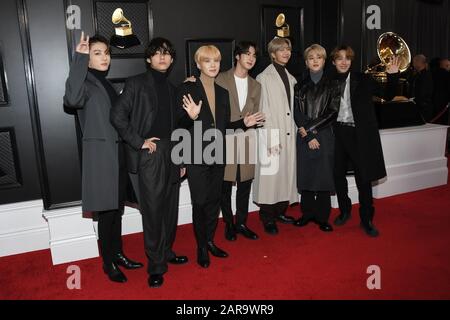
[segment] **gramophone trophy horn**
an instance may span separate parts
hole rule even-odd
[[[282,38],[289,37],[290,35],[290,28],[288,24],[286,22],[286,18],[284,14],[283,13],[279,13],[275,21],[275,24],[277,28],[277,36]]]
[[[112,46],[122,49],[128,48],[134,46],[139,45],[140,43],[139,39],[134,35],[132,31],[131,22],[125,17],[122,8],[118,8],[113,11],[112,17],[112,21],[114,25],[119,25],[115,27],[115,34],[111,38],[110,42]]]
[[[132,34],[131,22],[127,19],[125,18],[123,14],[123,10],[121,8],[117,8],[114,12],[112,16],[112,21],[115,25],[120,24],[120,26],[116,27],[115,28],[115,34],[119,36],[124,36]]]

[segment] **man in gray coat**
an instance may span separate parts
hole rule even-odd
[[[142,267],[141,263],[131,261],[123,255],[121,236],[121,222],[124,205],[127,176],[123,156],[122,145],[115,130],[109,122],[109,113],[112,102],[117,99],[117,94],[112,86],[106,78],[110,63],[109,44],[105,38],[98,36],[84,38],[83,32],[80,41],[77,47],[66,84],[64,103],[66,107],[77,110],[82,132],[82,206],[83,212],[96,212],[99,217],[98,230],[103,261],[103,269],[111,281],[118,282],[127,282],[126,278],[118,266],[122,266],[128,269],[134,269]]]

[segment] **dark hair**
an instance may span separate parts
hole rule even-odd
[[[171,42],[167,39],[160,37],[156,37],[158,38],[153,38],[150,42],[145,52],[145,55],[146,59],[149,58],[153,57],[158,51],[162,51],[164,53],[169,53],[174,61],[176,57],[176,51],[174,47]]]
[[[332,61],[335,61],[339,56],[339,51],[346,51],[346,57],[352,61],[354,60],[355,56],[354,50],[351,47],[347,45],[341,45],[333,49],[330,56],[331,56]]]
[[[97,34],[89,38],[89,45],[91,45],[95,43],[104,43],[110,50],[110,45],[108,40],[104,37],[100,35]]]
[[[234,64],[236,65],[237,63],[236,56],[240,56],[241,54],[245,54],[249,52],[251,46],[252,47],[256,50],[255,51],[256,55],[258,55],[258,49],[257,44],[251,41],[241,41],[237,43],[235,47],[233,56],[234,58]]]

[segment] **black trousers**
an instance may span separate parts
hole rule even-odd
[[[122,253],[122,217],[124,209],[124,205],[128,181],[126,166],[124,155],[123,144],[119,143],[118,148],[119,172],[119,186],[118,205],[118,209],[98,212],[98,230],[100,249],[104,264],[107,266],[114,262],[118,253]]]
[[[251,189],[252,180],[253,179],[241,182],[240,171],[240,165],[237,166],[236,186],[237,184],[236,201],[236,225],[246,224],[248,215],[248,207],[250,193]],[[231,200],[233,182],[228,181],[224,181],[222,188],[221,209],[223,217],[224,222],[228,224],[233,224],[233,216]]]
[[[356,130],[354,127],[344,126],[337,124],[335,127],[335,166],[334,171],[335,185],[339,208],[342,213],[350,213],[352,205],[351,200],[348,196],[348,185],[346,175],[349,160],[350,161],[354,169],[356,183],[359,195],[360,210],[359,210],[361,221],[366,223],[373,220],[374,212],[372,189],[372,185],[370,181],[364,181],[361,176],[360,171],[360,167],[361,165],[358,159],[358,146],[356,136]]]
[[[179,195],[179,182],[173,183],[173,165],[171,159],[171,146],[170,141],[162,139],[156,142],[157,146],[157,150],[150,155],[147,150],[142,150],[137,176],[131,174],[131,179],[135,187],[143,223],[144,245],[148,261],[147,271],[150,275],[155,274],[164,274],[168,269],[168,260],[172,259],[176,254],[171,250],[175,239],[178,215]]]
[[[260,220],[264,223],[262,224],[274,223],[276,220],[277,216],[278,216],[285,213],[289,205],[289,201],[282,201],[284,202],[280,202],[273,204],[257,204],[260,208]]]
[[[205,248],[208,242],[214,240],[214,236],[217,225],[219,214],[222,189],[222,185],[224,177],[224,166],[220,165],[187,165],[188,182],[190,190],[193,210],[193,223],[194,231],[198,248]]]
[[[301,193],[301,208],[303,215],[303,217],[309,220],[313,219],[320,223],[324,223],[328,221],[331,211],[331,195],[330,191],[312,191],[302,190]]]
[[[121,233],[122,229],[122,210],[117,209],[117,210],[104,211],[98,212],[98,228],[100,248],[101,254],[103,259],[103,263],[107,266],[111,266],[111,263],[115,261],[115,258],[118,253],[122,253],[122,237]]]

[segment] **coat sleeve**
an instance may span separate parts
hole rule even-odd
[[[82,109],[84,106],[88,98],[88,91],[86,87],[85,82],[87,76],[89,60],[89,54],[84,54],[75,52],[74,58],[70,67],[69,75],[66,81],[65,86],[65,94],[63,99],[66,107],[76,109]]]
[[[134,92],[135,90],[133,81],[127,80],[124,87],[123,91],[118,100],[111,109],[110,114],[110,121],[113,126],[118,132],[122,139],[136,150],[140,150],[145,141],[145,139],[139,135],[135,128],[131,125],[131,114],[135,102],[134,99]]]
[[[270,84],[267,78],[260,74],[256,79],[261,85],[260,111],[265,114],[265,121],[264,126],[258,129],[258,134],[260,146],[262,147],[264,146],[269,149],[279,145],[280,144],[279,131],[274,130],[275,128],[274,121],[276,116],[271,111],[269,100],[270,94]]]
[[[303,93],[301,89],[300,85],[297,84],[294,88],[294,120],[298,128],[305,127],[305,126],[309,120],[302,110],[306,110],[304,104],[305,102]]]
[[[313,133],[314,134],[330,125],[337,119],[340,102],[340,93],[339,86],[330,83],[327,92],[328,97],[327,98],[327,105],[322,113],[315,119],[309,122],[305,128],[308,134]]]

